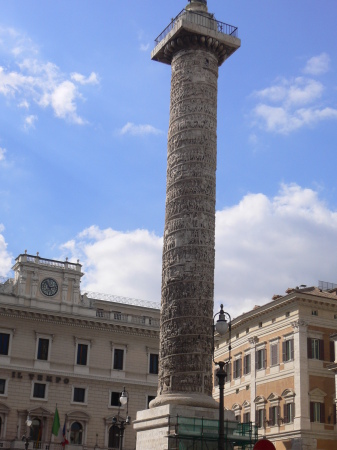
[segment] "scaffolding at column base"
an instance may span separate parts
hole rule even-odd
[[[177,416],[174,418],[170,418],[170,431],[168,437],[168,450],[217,450],[219,437],[219,421],[201,418],[192,418]],[[258,428],[250,422],[241,424],[235,421],[227,421],[225,423],[225,450],[252,450],[258,439]]]

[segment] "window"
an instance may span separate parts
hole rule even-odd
[[[114,406],[119,407],[120,405],[120,397],[121,393],[119,392],[111,392],[110,397],[110,406]]]
[[[269,409],[269,426],[276,426],[278,425],[279,411],[279,406],[271,406]]]
[[[5,395],[6,391],[6,379],[0,379],[0,395]]]
[[[243,414],[243,423],[247,423],[250,422],[250,412],[247,412]]]
[[[307,341],[308,358],[311,359],[324,360],[324,342],[322,339],[312,338],[308,338]]]
[[[295,403],[293,402],[289,403],[284,404],[284,414],[283,412],[284,423],[290,423],[294,421],[295,413]]]
[[[233,378],[236,379],[241,377],[242,364],[242,360],[241,357],[236,359],[235,359],[233,363]]]
[[[8,355],[9,353],[9,348],[10,334],[6,333],[0,333],[0,355]]]
[[[84,403],[85,403],[85,399],[86,389],[84,388],[76,388],[76,386],[73,390],[73,402]]]
[[[335,362],[335,345],[334,341],[330,341],[330,362]]]
[[[82,424],[78,422],[74,422],[71,426],[70,437],[70,444],[81,445],[82,445],[83,429]]]
[[[43,399],[45,398],[46,390],[46,384],[42,383],[34,383],[33,392],[33,397],[35,398],[39,398]]]
[[[49,343],[49,339],[42,338],[38,338],[38,344],[37,355],[37,359],[40,360],[47,361],[48,359]]]
[[[293,339],[289,339],[285,341],[282,344],[283,362],[285,362],[290,361],[294,359],[294,341]]]
[[[263,407],[263,409],[258,409],[256,412],[256,424],[258,427],[259,428],[264,428],[265,424],[266,411]]]
[[[256,369],[258,370],[265,369],[266,367],[266,349],[261,349],[256,351]]]
[[[158,354],[150,354],[149,367],[149,373],[152,374],[158,374],[158,370],[159,356]]]
[[[87,365],[88,351],[88,345],[86,344],[77,343],[77,353],[76,364],[85,366]]]
[[[314,316],[318,316],[318,310],[312,310],[312,315]]]
[[[115,348],[114,351],[114,356],[113,369],[116,370],[123,370],[124,366],[124,350]]]
[[[249,334],[249,328],[250,327],[246,328],[246,334]]]
[[[148,395],[147,398],[147,409],[149,409],[149,405],[152,400],[156,398],[155,396]]]
[[[318,402],[310,402],[310,421],[312,422],[325,423],[325,412],[324,403]]]
[[[259,322],[259,328],[262,328],[263,325],[262,322]]]
[[[252,355],[248,354],[244,356],[244,365],[243,372],[245,376],[251,372],[251,356]]]
[[[273,366],[277,365],[279,361],[278,354],[278,343],[274,343],[270,345],[270,365]]]
[[[288,318],[289,316],[290,318],[290,312],[286,312],[285,316]]]

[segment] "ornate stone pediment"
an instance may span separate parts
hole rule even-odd
[[[236,403],[234,403],[232,407],[233,412],[234,411],[238,411],[242,409],[242,406],[240,404]]]
[[[0,413],[8,414],[10,410],[10,409],[6,404],[2,403],[0,403]]]
[[[53,413],[51,412],[47,409],[43,407],[37,407],[39,408],[35,408],[31,409],[28,411],[30,416],[41,416],[43,417],[52,415]]]
[[[267,403],[267,401],[265,397],[263,396],[258,396],[254,399],[254,403],[257,404]]]
[[[294,397],[296,394],[295,393],[292,389],[288,388],[284,390],[281,395],[283,398],[287,398]]]
[[[268,397],[267,400],[271,402],[274,401],[278,401],[282,398],[277,394],[275,393],[271,393]]]
[[[68,420],[70,419],[74,419],[87,421],[90,420],[90,416],[85,412],[83,411],[75,410],[66,414]]]

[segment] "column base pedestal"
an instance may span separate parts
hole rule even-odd
[[[219,416],[219,409],[211,408],[197,407],[174,404],[165,404],[165,405],[137,412],[136,420],[133,422],[133,426],[137,433],[136,450],[167,450],[169,445],[168,436],[175,431],[175,425],[177,421],[177,416],[204,419],[218,420]],[[234,412],[225,410],[225,420],[235,421],[235,417]]]

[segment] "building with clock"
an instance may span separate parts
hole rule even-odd
[[[0,447],[4,449],[24,449],[23,435],[29,438],[29,447],[45,450],[61,450],[66,442],[67,450],[97,448],[119,448],[120,429],[112,423],[114,417],[125,419],[127,413],[134,420],[137,411],[145,409],[151,399],[155,397],[157,388],[159,329],[159,304],[94,293],[80,291],[82,268],[79,263],[52,260],[26,254],[18,255],[14,267],[14,278],[0,281]],[[132,427],[125,425],[124,449],[131,450],[135,449],[135,434]],[[60,427],[57,437],[51,434],[56,405],[59,413]],[[119,398],[124,386],[128,396],[128,405],[121,408]]]
[[[274,443],[276,450],[335,450],[337,446],[336,401],[336,388],[333,371],[337,369],[335,353],[337,324],[337,289],[322,282],[319,287],[307,287],[288,289],[285,296],[275,295],[271,302],[243,314],[233,320],[231,330],[231,362],[227,367],[227,377],[225,387],[225,406],[234,411],[238,421],[245,422],[251,421],[258,425],[259,437],[265,436]],[[217,342],[215,353],[216,360],[228,360],[228,336]],[[214,397],[218,398],[218,387],[214,386]]]

